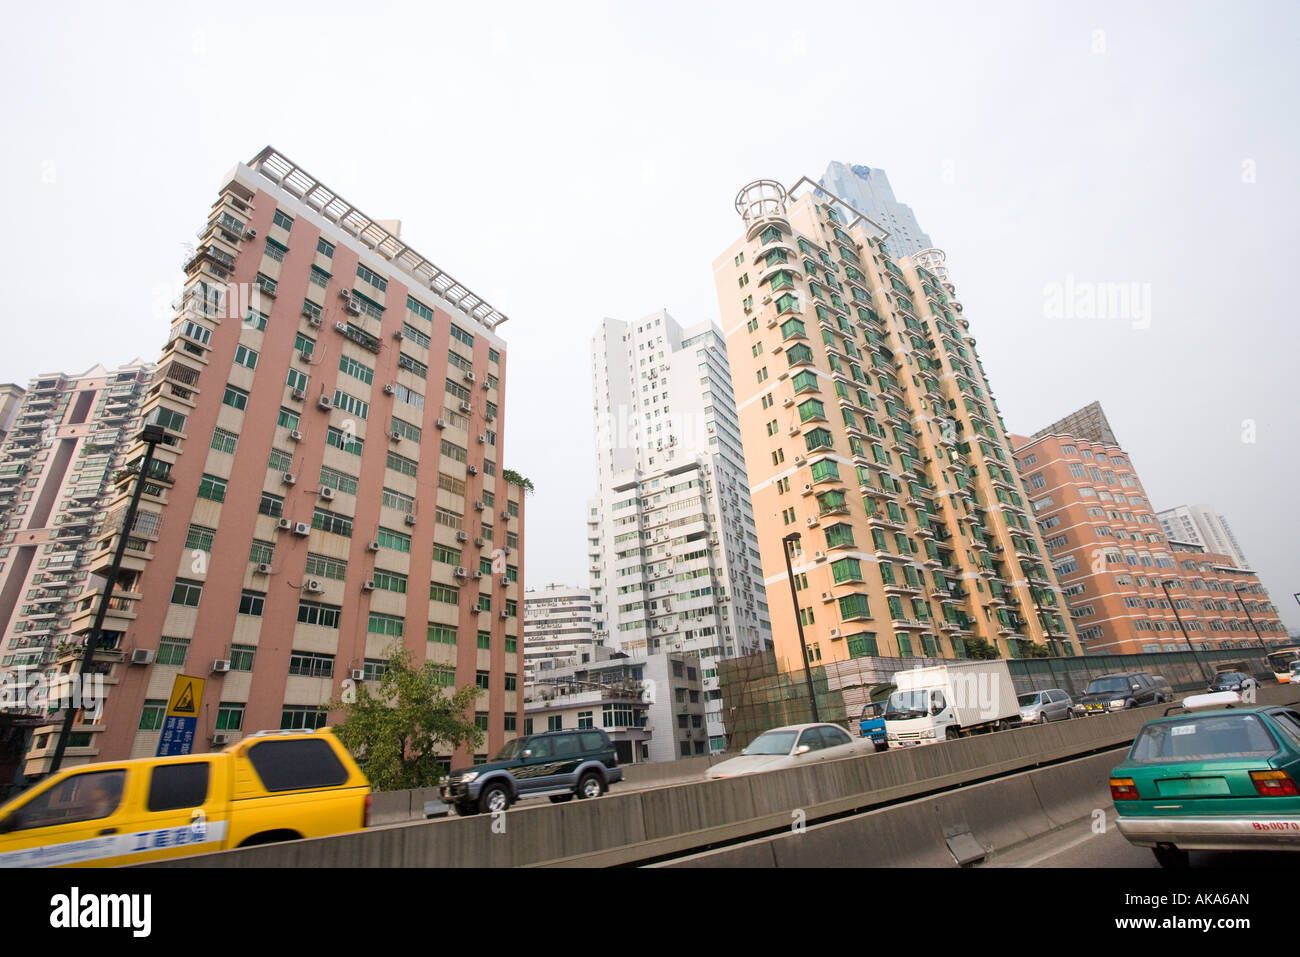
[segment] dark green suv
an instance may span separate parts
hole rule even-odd
[[[441,781],[441,798],[463,815],[504,810],[521,798],[547,796],[554,802],[598,797],[623,778],[615,749],[604,731],[597,728],[536,734],[511,740],[487,763],[468,768],[454,769]]]

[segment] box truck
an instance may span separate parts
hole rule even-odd
[[[966,660],[935,666],[900,671],[894,677],[896,690],[890,697],[884,714],[888,747],[920,745],[1015,726],[1019,717],[1018,699],[1007,664],[1004,660]]]

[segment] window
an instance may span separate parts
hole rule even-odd
[[[377,539],[382,547],[409,554],[411,543],[410,536],[380,526],[377,533]]]
[[[368,419],[369,403],[351,395],[340,389],[336,389],[333,395],[333,403],[334,407],[342,410],[363,420]]]
[[[277,209],[273,215],[273,225],[281,227],[287,231],[291,230],[294,221],[292,217]]]
[[[326,711],[316,706],[295,706],[283,707],[280,730],[315,730],[325,725],[327,718]],[[266,772],[277,766],[269,761],[257,764],[255,756],[269,744],[286,745],[296,745],[323,744],[328,751],[329,745],[323,740],[319,742],[311,741],[269,742],[261,743],[249,753],[254,758],[255,768],[266,782]],[[267,782],[268,790],[282,790],[295,789],[307,786],[298,779],[277,788]],[[278,765],[287,772],[293,770],[294,765]],[[331,750],[328,756],[338,762]],[[282,773],[272,779],[278,780],[283,777]],[[346,781],[346,771],[342,779]]]
[[[366,282],[380,291],[386,291],[387,287],[387,280],[383,277],[361,264],[358,264],[357,271],[357,277]]]
[[[138,729],[144,731],[154,731],[161,730],[164,722],[165,713],[168,701],[151,699],[145,701]]]
[[[273,543],[257,540],[253,540],[250,549],[250,554],[249,561],[253,563],[264,564],[270,564],[272,560],[274,552],[274,547]]]
[[[322,467],[320,475],[320,486],[332,488],[342,493],[356,495],[358,490],[358,480],[351,475],[326,467]]]
[[[358,456],[362,455],[363,440],[332,426],[327,428],[326,444],[346,452]]]
[[[282,407],[279,411],[277,419],[277,425],[284,428],[294,431],[298,430],[300,419],[299,415],[294,411]],[[233,451],[233,447],[229,451]]]
[[[259,357],[259,353],[241,344],[237,346],[234,362],[238,364],[250,369],[255,369]]]
[[[418,465],[416,461],[400,455],[390,450],[387,454],[387,460],[386,464],[388,468],[408,476],[415,477],[417,474]]]
[[[260,498],[258,512],[277,518],[282,516],[284,498],[263,491]]]
[[[224,453],[234,453],[237,445],[238,436],[234,433],[221,429],[215,429],[212,438],[210,447],[215,450]]]
[[[359,379],[367,385],[373,384],[373,370],[348,355],[343,355],[340,360],[340,372]]]
[[[215,529],[199,525],[190,524],[185,545],[186,549],[210,552],[215,534]]]
[[[292,651],[288,671],[292,675],[320,678],[329,678],[333,676],[334,660],[334,655],[297,651]]]
[[[203,586],[203,582],[181,579],[176,580],[173,590],[171,603],[192,607],[197,607],[200,601]]]
[[[268,462],[268,469],[279,472],[290,472],[292,467],[292,457],[291,453],[278,449],[272,448]]]
[[[338,580],[345,580],[348,564],[346,560],[338,559],[312,553],[308,553],[305,568],[305,574],[310,577],[320,577]]]
[[[455,645],[457,641],[457,632],[455,627],[445,625],[429,623],[428,627],[427,640],[445,644]]]
[[[329,258],[333,257],[335,249],[334,245],[328,242],[322,238],[318,238],[317,249],[318,253]]]
[[[190,641],[186,639],[164,637],[160,640],[154,664],[184,667]]]
[[[407,576],[399,573],[376,569],[373,574],[373,580],[377,589],[403,594],[407,593]]]
[[[249,672],[253,671],[253,664],[256,651],[256,647],[247,645],[232,645],[230,654],[231,670],[236,671]]]
[[[437,583],[432,583],[430,587],[430,600],[451,604],[458,604],[459,600],[459,590],[457,587],[444,585]]]
[[[218,502],[224,501],[228,480],[215,476],[204,474],[198,487],[198,497]]]
[[[297,617],[299,623],[314,625],[335,629],[339,627],[340,608],[306,600],[300,600]]]
[[[241,730],[246,705],[242,703],[234,703],[220,702],[216,718],[216,730],[235,731]]]
[[[324,531],[349,537],[352,533],[352,519],[347,516],[317,507],[313,513],[312,527]]]
[[[238,614],[259,617],[263,614],[266,593],[249,590],[244,590],[241,594],[238,609]]]
[[[223,404],[230,406],[241,411],[246,409],[249,395],[247,391],[238,388],[231,385],[227,385],[222,400]]]

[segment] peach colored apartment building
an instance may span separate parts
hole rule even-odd
[[[1287,634],[1255,571],[1234,567],[1229,556],[1208,552],[1199,545],[1168,540],[1128,454],[1119,446],[1099,404],[1094,403],[1028,438],[1012,435],[1016,459],[1047,548],[1087,654],[1117,654],[1187,650],[1190,641],[1193,648],[1230,648],[1288,642]]]
[[[806,178],[788,191],[773,181],[757,181],[741,190],[735,203],[746,231],[715,263],[716,284],[732,373],[778,664],[784,671],[802,667],[796,620],[803,624],[812,663],[868,656],[965,657],[969,640],[985,640],[1006,658],[1032,653],[1075,654],[1076,639],[1012,461],[1003,425],[939,250],[899,259],[890,255],[884,230]],[[786,568],[785,537],[797,532],[792,557],[798,620]]]
[[[216,749],[251,731],[318,727],[330,720],[324,705],[342,693],[345,681],[371,681],[382,672],[390,649],[399,644],[438,667],[445,684],[483,689],[475,717],[485,734],[481,752],[493,752],[522,728],[523,490],[503,468],[505,347],[496,329],[506,318],[401,239],[400,224],[372,219],[271,147],[226,175],[187,270],[186,287],[144,409],[145,420],[166,428],[129,540],[97,658],[109,667],[107,704],[98,720],[82,714],[70,762],[152,755],[159,745],[162,715],[177,673],[205,678],[194,750]],[[90,568],[107,576],[135,475],[121,480]],[[52,725],[35,733],[27,773],[43,770],[58,732]],[[91,629],[100,593],[85,594],[72,626],[84,636]]]

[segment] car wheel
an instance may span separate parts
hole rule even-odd
[[[959,736],[959,733],[955,727],[950,725],[945,730],[945,740],[950,741],[957,740]]]
[[[549,799],[551,803],[560,803],[567,802],[573,799],[574,795],[572,794],[565,794],[563,795],[552,795]]]
[[[509,790],[503,783],[493,783],[486,786],[480,795],[479,804],[479,810],[484,813],[494,813],[508,809],[511,802]]]
[[[1153,853],[1158,863],[1162,868],[1171,869],[1187,869],[1189,865],[1189,856],[1188,852],[1169,845],[1164,845],[1153,848]]]
[[[1048,722],[1048,718],[1046,713],[1040,713],[1036,723],[1040,725],[1044,725]]]
[[[473,804],[468,802],[454,804],[458,816],[465,817],[471,816],[478,813],[477,807]]]
[[[577,796],[581,799],[588,799],[598,797],[603,794],[605,789],[604,784],[599,775],[594,772],[588,772],[579,781],[577,787]]]

